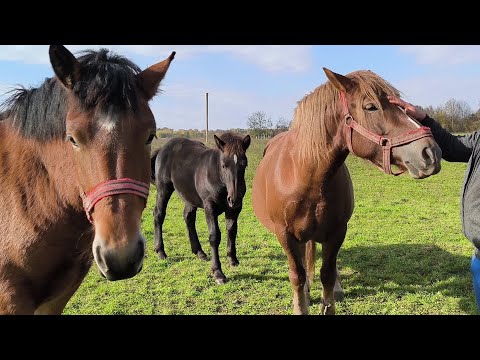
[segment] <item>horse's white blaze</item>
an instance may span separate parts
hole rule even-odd
[[[406,115],[407,119],[411,122],[418,128],[422,127],[421,126],[418,122],[411,118],[410,116]]]
[[[237,164],[237,161],[238,159],[236,154],[235,153],[233,159],[234,157],[234,163]]]

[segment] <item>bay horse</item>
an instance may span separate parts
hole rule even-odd
[[[218,216],[225,212],[227,236],[227,257],[231,266],[235,266],[239,264],[236,253],[237,220],[242,209],[243,199],[246,191],[245,174],[247,163],[246,151],[250,145],[251,139],[249,135],[243,137],[227,131],[219,137],[214,136],[217,149],[209,148],[201,142],[180,137],[171,139],[160,149],[152,154],[151,162],[152,170],[152,179],[155,183],[157,190],[156,204],[154,210],[154,218],[155,234],[154,247],[160,259],[166,259],[162,229],[165,218],[168,202],[175,189],[185,204],[183,213],[188,232],[192,252],[201,260],[207,260],[207,256],[202,249],[200,244],[195,226],[197,208],[203,208],[209,231],[209,241],[212,253],[211,264],[212,275],[217,284],[225,284],[227,279],[222,270],[218,250],[221,238],[221,234],[218,223]]]
[[[337,255],[346,235],[348,222],[354,210],[354,197],[352,183],[345,161],[349,152],[374,164],[387,174],[398,175],[408,170],[412,178],[421,179],[438,173],[441,168],[441,150],[433,138],[431,131],[406,115],[400,108],[390,103],[387,96],[392,95],[399,97],[399,91],[386,81],[371,71],[359,70],[345,76],[323,68],[328,80],[298,102],[290,129],[273,137],[267,144],[253,180],[252,191],[252,203],[254,212],[259,221],[277,237],[287,257],[289,265],[289,278],[293,291],[293,314],[308,314],[309,294],[315,275],[315,243],[322,243],[322,262],[320,277],[323,288],[321,314],[335,314],[335,299],[343,299],[343,292],[337,267]],[[399,168],[392,170],[392,164]]]
[[[156,133],[155,119],[148,103],[156,94],[174,56],[174,52],[166,59],[143,70],[126,58],[103,49],[97,51],[87,50],[77,58],[62,45],[50,45],[49,57],[55,76],[47,79],[37,88],[15,90],[3,105],[0,117],[0,314],[60,314],[85,277],[94,259],[102,276],[111,281],[131,278],[141,270],[145,251],[145,241],[141,231],[141,217],[149,192],[151,143]]]

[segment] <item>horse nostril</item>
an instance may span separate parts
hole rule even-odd
[[[139,258],[143,258],[145,254],[145,243],[141,241],[138,242],[137,255],[137,259]]]
[[[424,149],[424,158],[427,164],[428,165],[429,165],[435,162],[435,155],[431,148],[429,147],[428,147]]]
[[[104,261],[101,254],[101,247],[99,246],[96,247],[97,262],[101,265],[105,264],[104,263]]]

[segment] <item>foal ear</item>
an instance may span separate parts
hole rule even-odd
[[[169,57],[162,61],[149,67],[138,74],[137,78],[139,82],[146,94],[148,100],[152,99],[157,93],[160,83],[163,79],[169,67],[171,62],[174,58],[176,53],[174,50]]]
[[[49,53],[50,61],[56,76],[66,88],[73,89],[73,88],[79,77],[80,69],[80,64],[73,54],[67,49],[61,45],[50,45],[49,49]]]
[[[323,69],[327,77],[334,86],[335,88],[341,92],[348,92],[356,85],[353,81],[346,77],[337,73],[333,72],[327,68],[323,67]]]
[[[242,145],[244,151],[246,151],[250,145],[251,140],[250,135],[247,134],[243,140]]]
[[[217,146],[223,153],[224,147],[226,143],[215,135],[214,134],[214,138]]]

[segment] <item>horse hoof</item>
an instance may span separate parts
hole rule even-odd
[[[224,278],[215,278],[215,282],[220,285],[222,285],[227,283],[227,281],[226,277],[222,277]]]
[[[164,260],[167,259],[167,255],[163,252],[158,252],[158,256],[160,260]]]
[[[229,262],[231,266],[235,266],[234,267],[239,265],[239,263],[238,259],[234,258],[236,259],[232,258],[229,258]]]
[[[320,307],[321,313],[323,315],[335,315],[335,304],[331,304],[325,305],[323,302]]]
[[[344,292],[342,291],[337,291],[339,292],[334,292],[334,297],[336,301],[343,301],[344,299]]]
[[[208,257],[207,256],[204,252],[201,251],[197,253],[198,260],[199,259],[203,261],[208,261]]]
[[[226,277],[221,270],[218,270],[214,271],[213,274],[212,274],[214,278],[216,283],[220,285],[224,284],[227,282],[227,278]]]

